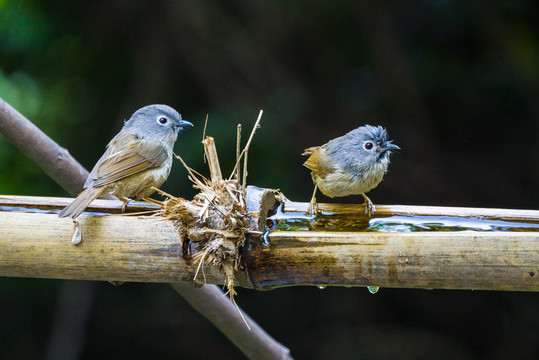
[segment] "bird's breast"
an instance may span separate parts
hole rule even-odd
[[[142,171],[108,185],[108,189],[107,193],[114,195],[125,197],[134,197],[141,199],[149,196],[155,191],[151,188],[154,187],[159,188],[167,178],[170,172],[172,161],[166,162],[162,166]]]
[[[313,172],[313,179],[323,194],[330,197],[340,197],[363,194],[375,188],[382,180],[384,175],[388,168],[387,163],[378,162],[361,172],[356,169],[344,169],[340,168],[329,174],[323,177]]]

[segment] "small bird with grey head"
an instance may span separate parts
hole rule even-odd
[[[375,208],[372,202],[365,194],[377,186],[382,180],[384,175],[387,171],[390,160],[390,154],[400,148],[388,139],[387,131],[380,126],[365,125],[351,131],[343,136],[336,138],[321,146],[306,149],[302,155],[310,156],[304,164],[310,170],[315,187],[308,212],[312,214],[316,212],[316,192],[318,188],[325,195],[331,198],[362,194],[365,201],[365,211],[369,216],[374,212]]]
[[[180,114],[171,107],[164,105],[149,105],[136,111],[124,125],[120,132],[110,141],[105,152],[93,168],[84,185],[84,189],[72,203],[67,206],[59,213],[59,217],[66,217],[77,218],[93,200],[102,195],[110,194],[119,197],[126,204],[128,200],[124,198],[134,197],[141,199],[147,198],[154,192],[153,188],[161,186],[167,178],[171,169],[173,158],[173,146],[180,132],[186,127],[192,127],[193,124],[182,119]]]

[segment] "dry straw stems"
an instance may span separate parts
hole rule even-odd
[[[236,293],[234,289],[234,275],[240,265],[240,249],[244,244],[246,232],[253,230],[249,228],[249,221],[247,217],[247,205],[245,197],[245,192],[247,173],[247,156],[250,145],[261,119],[262,110],[259,115],[246,145],[240,153],[241,137],[240,139],[241,126],[238,126],[238,134],[236,156],[236,163],[231,175],[228,179],[223,179],[214,139],[204,135],[203,143],[207,162],[210,170],[210,179],[206,178],[188,166],[181,157],[177,156],[189,173],[189,178],[199,192],[191,201],[159,191],[168,198],[162,205],[161,215],[174,222],[177,229],[180,233],[184,247],[188,246],[196,252],[193,258],[197,267],[193,281],[197,281],[200,276],[204,277],[204,265],[216,266],[225,276],[229,296],[234,303],[234,297]],[[239,177],[242,169],[244,173]],[[244,161],[241,167],[242,156]]]

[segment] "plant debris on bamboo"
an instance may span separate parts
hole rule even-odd
[[[244,245],[245,235],[249,230],[249,221],[247,217],[247,205],[245,197],[245,184],[241,183],[239,174],[241,156],[246,158],[250,143],[257,128],[263,111],[261,111],[248,141],[241,154],[237,148],[236,165],[229,180],[222,178],[215,142],[212,137],[206,136],[202,142],[210,171],[210,179],[206,178],[189,167],[180,157],[176,156],[182,163],[189,173],[189,178],[199,192],[191,201],[162,192],[168,198],[162,205],[161,215],[175,222],[176,227],[180,233],[184,246],[189,246],[196,254],[192,257],[197,267],[193,281],[200,277],[204,278],[204,265],[217,266],[225,276],[229,296],[233,302],[236,294],[234,287],[234,275],[240,265],[240,249]],[[244,163],[242,180],[246,182],[246,163]],[[241,142],[238,138],[238,147]]]

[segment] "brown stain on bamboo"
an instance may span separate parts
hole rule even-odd
[[[372,259],[371,255],[368,255],[367,260],[367,271],[369,275],[372,275],[373,270],[371,269],[373,269],[372,264]]]
[[[335,283],[341,279],[352,279],[350,270],[353,266],[353,260],[341,255],[346,253],[347,242],[333,243],[320,242],[315,239],[284,241],[285,242],[272,240],[269,247],[263,246],[260,237],[251,236],[248,242],[248,249],[243,251],[242,256],[245,263],[250,281],[254,287],[263,290],[272,289],[279,286],[296,285],[308,285],[331,284]],[[280,261],[285,255],[296,251],[301,253],[302,261],[296,265]],[[289,275],[291,270],[297,275],[293,279]],[[339,263],[344,261],[346,267]],[[334,256],[336,252],[340,256]]]
[[[389,257],[387,267],[388,265],[388,277],[389,281],[394,282],[399,282],[398,272],[397,268],[397,264],[394,258],[390,258]]]
[[[264,247],[258,237],[250,237],[249,248],[243,255],[248,271],[251,282],[257,288],[264,289],[295,284],[315,285],[320,284],[333,284],[341,282],[354,285],[368,285],[373,283],[374,279],[380,276],[380,268],[373,265],[379,261],[376,252],[383,251],[389,241],[375,237],[366,237],[359,243],[355,241],[346,241],[338,240],[339,236],[334,233],[328,233],[328,238],[320,237],[308,237],[302,240],[292,239],[277,240],[273,238],[269,247]],[[286,254],[301,249],[301,262],[298,267],[303,269],[301,274],[296,273],[296,278],[287,278],[287,274],[295,270],[288,264],[280,267],[280,259]],[[358,253],[357,248],[358,244],[363,251]],[[313,273],[309,275],[309,268]],[[260,279],[266,277],[265,281]]]
[[[356,234],[356,245],[352,246],[348,240],[339,242],[343,247],[334,250],[338,260],[335,265],[340,266],[339,272],[342,276],[341,280],[351,285],[362,285],[399,286],[411,281],[421,283],[418,287],[433,288],[457,288],[461,286],[479,289],[485,281],[493,281],[503,289],[515,288],[520,290],[524,287],[511,284],[502,286],[496,278],[501,273],[509,270],[497,267],[492,263],[496,256],[501,260],[505,252],[502,247],[509,242],[499,241],[494,234],[466,235],[472,242],[470,247],[466,247],[466,243],[459,233],[447,233],[441,234],[407,234],[403,236],[414,236],[416,243],[410,248],[401,234]],[[326,239],[321,235],[316,242],[311,239],[305,242],[317,248],[332,248],[327,244],[333,242],[333,235]],[[309,284],[319,284],[323,281],[311,281],[307,279],[290,279],[288,285],[296,283]],[[282,245],[288,241],[287,234],[280,234],[271,240]],[[324,273],[324,282],[330,284],[336,280],[331,277],[327,279],[322,267],[318,268]],[[456,279],[449,275],[455,271],[461,272],[460,279]],[[437,239],[446,237],[448,242],[430,241],[427,238]],[[432,275],[429,279],[421,276],[425,271]],[[526,281],[532,278],[526,270]],[[284,286],[287,280],[282,278],[280,285]],[[512,237],[514,234],[506,234],[501,237]],[[333,262],[330,268],[330,274],[333,274]],[[333,261],[325,258],[319,258],[323,261]],[[310,262],[308,266],[314,266],[315,262]],[[489,251],[494,251],[492,255],[488,256]],[[386,259],[385,265],[380,262]],[[484,241],[485,236],[490,240]],[[456,252],[453,256],[450,251]],[[508,243],[512,245],[513,239]],[[514,268],[516,263],[512,262]],[[487,280],[492,276],[492,280]]]
[[[354,258],[357,265],[357,268],[358,276],[363,276],[362,266],[363,262],[363,260],[364,256],[360,254],[359,255],[355,255],[355,257]]]

